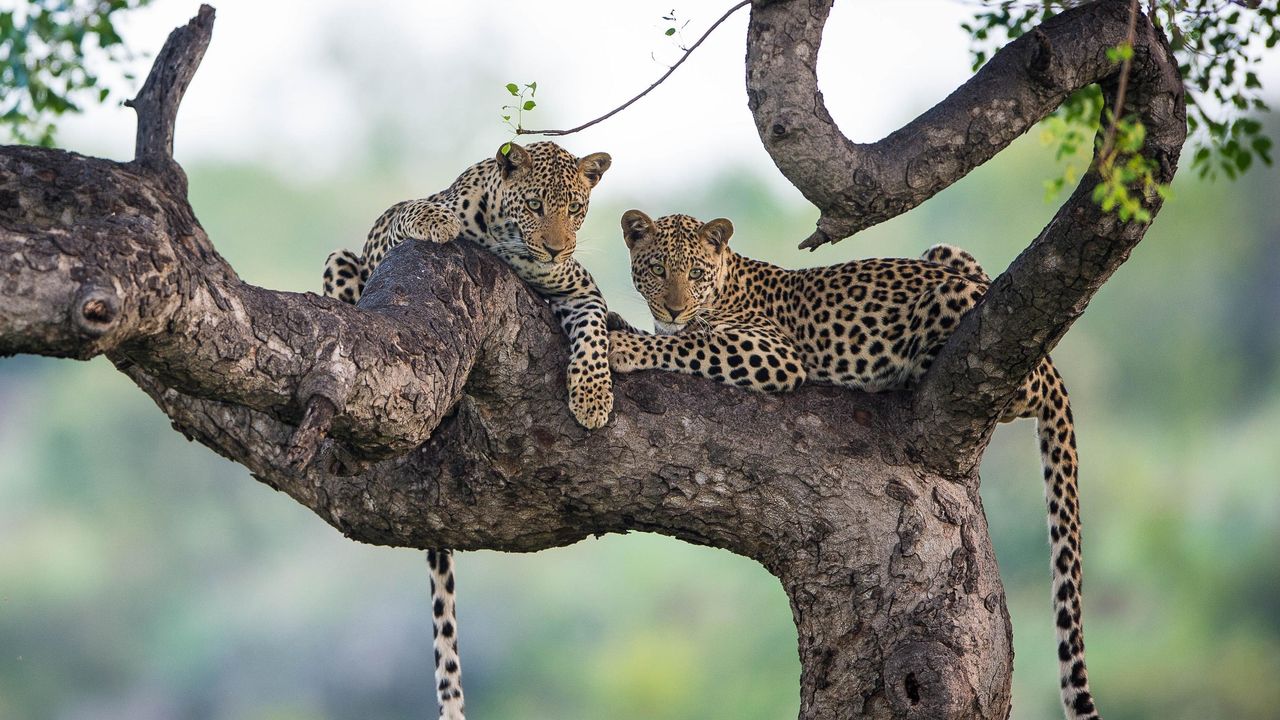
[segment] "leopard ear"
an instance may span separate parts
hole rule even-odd
[[[495,157],[499,165],[503,178],[507,179],[519,173],[531,170],[533,165],[533,160],[531,155],[524,147],[512,142],[500,147]]]
[[[728,219],[718,218],[703,224],[698,231],[698,235],[718,250],[722,250],[727,247],[729,240],[733,233],[733,225]]]
[[[640,210],[632,209],[623,214],[621,224],[624,240],[629,249],[634,248],[637,243],[651,238],[656,231],[656,227],[650,217]]]
[[[578,163],[578,170],[587,181],[593,189],[611,165],[611,157],[608,153],[598,152],[583,157]]]

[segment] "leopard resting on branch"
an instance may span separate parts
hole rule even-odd
[[[685,214],[653,219],[635,209],[622,217],[623,239],[630,250],[633,282],[648,304],[659,334],[643,333],[610,313],[610,365],[617,373],[657,368],[703,376],[740,387],[766,392],[791,391],[808,379],[873,392],[909,387],[921,378],[963,315],[984,296],[990,279],[969,253],[947,245],[934,246],[920,259],[868,259],[825,267],[789,270],[739,255],[727,246],[734,227],[726,218],[703,223]],[[1048,511],[1062,700],[1070,720],[1098,719],[1088,685],[1081,617],[1080,513],[1078,500],[1076,439],[1066,388],[1047,356],[1025,381],[1000,419],[1037,418]]]
[[[393,247],[408,239],[441,243],[461,238],[478,243],[505,261],[519,277],[547,299],[571,344],[567,380],[570,408],[577,422],[591,430],[606,424],[613,406],[612,383],[608,367],[605,301],[588,271],[573,258],[577,233],[587,212],[590,193],[610,166],[611,158],[607,153],[594,153],[579,159],[553,142],[537,142],[525,147],[509,142],[493,158],[484,160],[465,170],[448,188],[426,198],[401,202],[386,210],[375,223],[360,255],[344,249],[333,252],[325,262],[323,294],[356,305],[367,280]],[[431,576],[436,688],[441,718],[460,720],[465,716],[458,651],[455,593],[451,550],[427,551]]]

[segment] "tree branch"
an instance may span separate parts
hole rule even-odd
[[[185,26],[173,30],[157,57],[145,82],[137,96],[124,104],[135,109],[138,117],[135,158],[138,163],[157,169],[172,170],[176,117],[181,100],[201,61],[211,38],[215,10],[207,4],[201,6],[196,16]]]
[[[458,310],[478,304],[481,293],[508,299],[515,308],[514,293],[524,286],[495,262],[457,263],[442,270],[435,283],[388,284],[375,274],[366,290],[362,311],[315,294],[276,293],[242,283],[219,256],[197,224],[193,226],[186,202],[168,195],[162,180],[133,174],[127,166],[33,148],[8,148],[0,159],[0,193],[9,199],[0,250],[10,270],[0,292],[0,353],[26,352],[85,359],[101,353],[147,370],[161,381],[188,394],[237,403],[296,424],[313,397],[323,397],[334,406],[331,433],[357,457],[383,457],[421,445],[459,396],[493,323],[503,321],[504,313],[472,314]],[[459,253],[452,245],[441,252]]]
[[[984,163],[1054,110],[1073,91],[1114,75],[1118,67],[1101,50],[1124,42],[1128,13],[1127,0],[1102,0],[1064,12],[1002,48],[973,77],[930,110],[878,142],[858,145],[843,135],[831,117],[817,83],[817,63],[823,28],[830,12],[831,0],[785,0],[755,3],[748,34],[747,87],[749,102],[762,143],[784,175],[821,211],[816,231],[800,245],[810,249],[841,239],[910,210]]]

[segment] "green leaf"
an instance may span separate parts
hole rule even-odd
[[[1108,60],[1114,63],[1133,59],[1133,49],[1131,45],[1127,43],[1123,43],[1107,50],[1106,53]]]
[[[509,154],[511,147],[511,141],[503,144],[500,148],[500,153],[504,155]]]
[[[664,34],[667,36],[671,36],[675,34],[676,30],[674,27],[671,27],[666,30]]]
[[[512,96],[517,96],[519,93],[519,86],[514,83],[508,83],[505,87]]]
[[[529,100],[523,103],[522,109],[526,111],[532,110],[536,107],[536,103],[532,100]]]
[[[1254,138],[1251,144],[1253,149],[1264,164],[1268,166],[1272,165],[1272,159],[1269,153],[1272,143],[1271,138],[1264,136],[1259,136]]]

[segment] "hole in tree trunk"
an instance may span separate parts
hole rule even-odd
[[[912,705],[920,703],[920,688],[919,683],[914,673],[908,673],[904,679],[904,689]]]

